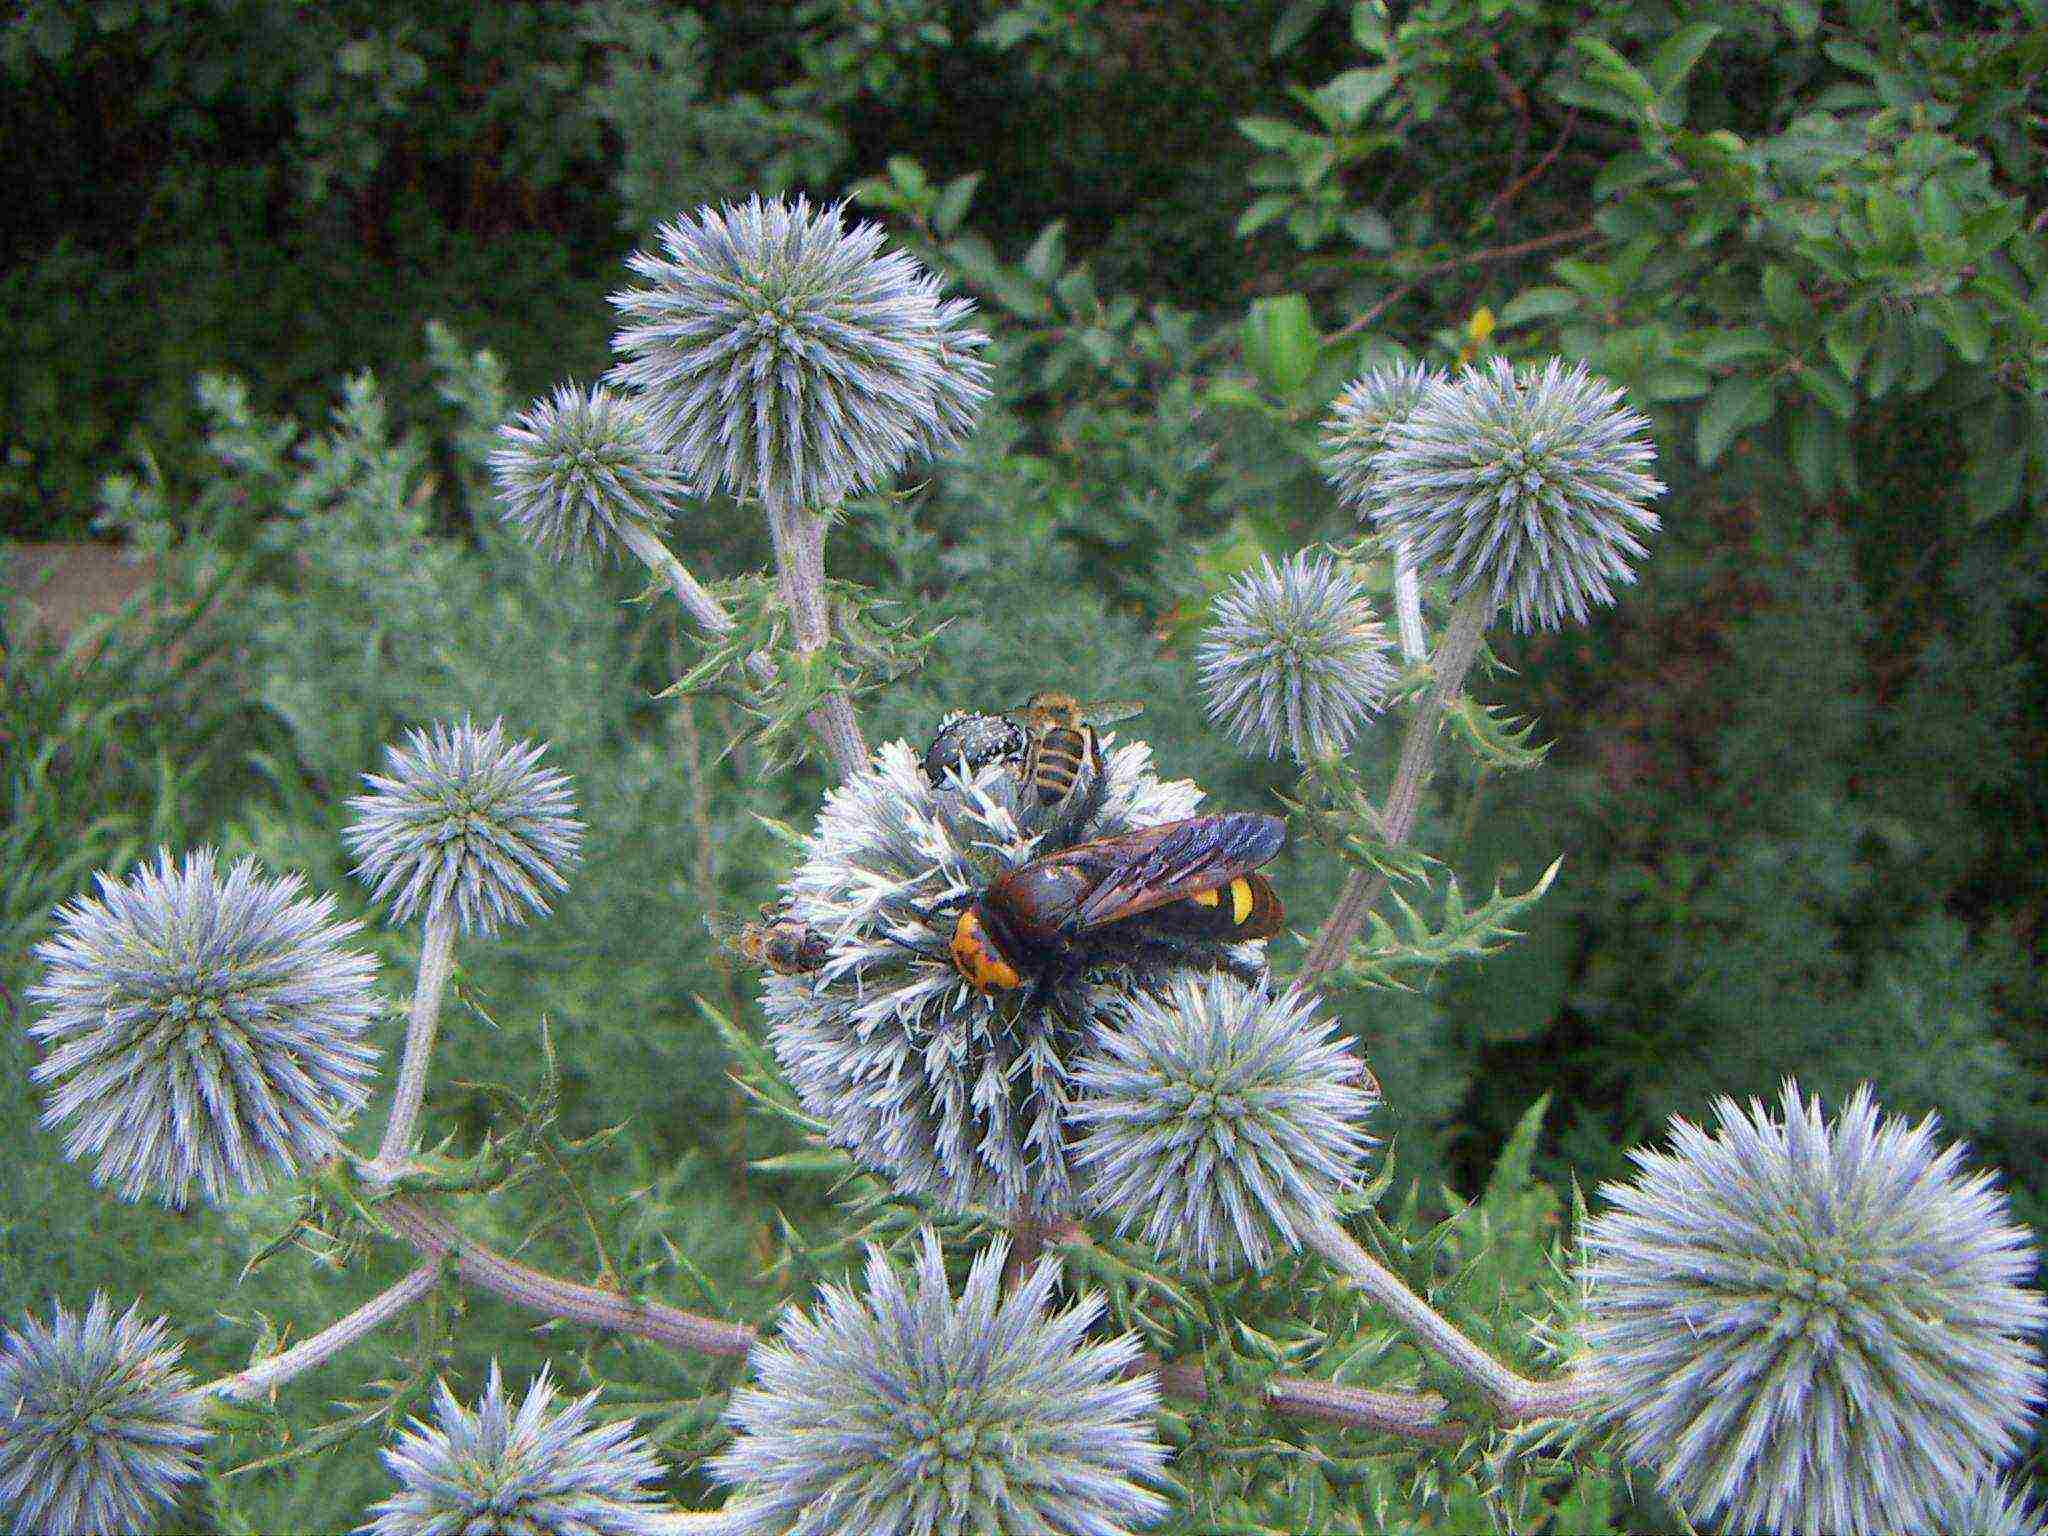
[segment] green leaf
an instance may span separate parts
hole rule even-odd
[[[1698,424],[1696,448],[1702,466],[1712,466],[1739,432],[1767,421],[1771,415],[1774,403],[1771,390],[1762,380],[1740,376],[1723,381],[1704,404]]]
[[[1269,46],[1269,57],[1277,58],[1295,46],[1321,18],[1328,5],[1328,0],[1293,0],[1274,26]]]
[[[1294,154],[1300,149],[1304,141],[1313,141],[1316,137],[1297,125],[1266,117],[1249,116],[1235,120],[1240,133],[1262,148],[1279,153]]]
[[[1872,338],[1872,317],[1868,311],[1856,310],[1840,316],[1830,322],[1824,333],[1824,342],[1831,358],[1846,379],[1854,381]]]
[[[1317,91],[1316,95],[1327,103],[1344,127],[1355,127],[1373,107],[1389,93],[1398,78],[1391,65],[1365,69],[1354,69],[1339,75]]]
[[[1646,72],[1660,95],[1668,95],[1681,85],[1722,30],[1719,25],[1708,23],[1697,23],[1682,29],[1664,43],[1648,61]]]
[[[1779,351],[1778,343],[1767,333],[1759,329],[1745,328],[1711,334],[1697,348],[1694,357],[1699,364],[1709,367],[1717,367],[1777,357]]]
[[[1017,6],[1000,13],[976,34],[976,39],[999,51],[1009,49],[1035,33],[1039,27],[1039,16],[1030,7]]]
[[[1964,362],[1979,363],[1986,355],[1990,338],[1989,326],[1982,308],[1976,301],[1957,295],[1939,295],[1929,302],[1925,311]]]
[[[1842,428],[1835,416],[1811,402],[1800,402],[1791,409],[1789,435],[1791,460],[1802,484],[1809,495],[1817,499],[1827,495],[1833,484]]]
[[[949,183],[933,205],[931,217],[933,225],[942,236],[950,236],[961,222],[983,177],[983,173],[978,171],[957,178]]]
[[[1855,415],[1856,398],[1854,388],[1823,366],[1811,365],[1801,369],[1798,376],[1802,385],[1809,394],[1837,416],[1845,420]]]
[[[1352,9],[1352,37],[1357,46],[1368,53],[1384,57],[1393,50],[1384,0],[1357,0]]]
[[[1778,8],[1789,29],[1797,40],[1803,43],[1809,41],[1818,29],[1821,17],[1817,0],[1778,0]]]
[[[1581,306],[1581,296],[1569,288],[1558,286],[1547,286],[1526,290],[1507,303],[1499,313],[1498,325],[1511,326],[1573,313]]]
[[[1648,79],[1610,44],[1600,38],[1582,35],[1571,39],[1571,45],[1586,57],[1590,75],[1634,104],[1646,114],[1655,106],[1657,92]]]
[[[1293,200],[1291,196],[1279,193],[1268,193],[1255,200],[1239,219],[1235,231],[1237,238],[1248,237],[1278,218],[1291,207]]]
[[[1762,279],[1762,291],[1766,307],[1773,319],[1788,327],[1800,324],[1808,316],[1809,308],[1796,280],[1785,267],[1775,264],[1766,265]]]
[[[1382,251],[1390,249],[1394,243],[1394,232],[1388,220],[1375,209],[1363,208],[1347,213],[1340,222],[1340,226],[1353,243],[1366,250]]]
[[[1314,370],[1320,342],[1306,299],[1298,293],[1257,300],[1244,324],[1244,349],[1247,362],[1260,380],[1280,395],[1290,394],[1307,382]]]
[[[889,157],[886,165],[892,179],[898,187],[915,198],[929,190],[929,182],[926,172],[916,160],[905,156]]]
[[[1050,284],[1063,264],[1065,219],[1057,219],[1046,225],[1025,255],[1022,264],[1025,271],[1040,284]]]

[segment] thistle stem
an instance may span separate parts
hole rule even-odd
[[[1479,649],[1485,626],[1496,605],[1476,591],[1458,603],[1432,657],[1434,678],[1404,737],[1395,780],[1380,816],[1382,837],[1393,846],[1405,842],[1412,830],[1434,759],[1435,745],[1448,707],[1456,698]],[[1338,900],[1305,955],[1296,982],[1307,991],[1315,988],[1342,962],[1388,882],[1385,876],[1359,869],[1348,878]]]
[[[298,1375],[316,1367],[394,1319],[434,1288],[442,1265],[435,1259],[422,1263],[390,1287],[355,1310],[293,1346],[213,1382],[202,1389],[206,1394],[234,1401],[254,1399]]]
[[[513,1303],[556,1318],[644,1338],[679,1350],[724,1357],[744,1356],[758,1337],[754,1327],[695,1315],[666,1305],[553,1276],[520,1263],[466,1234],[423,1201],[400,1195],[371,1206],[391,1231],[431,1258],[453,1255],[459,1279]]]
[[[1427,643],[1422,617],[1418,574],[1408,556],[1405,543],[1396,542],[1394,550],[1396,571],[1395,580],[1395,602],[1399,642],[1404,658],[1411,664],[1422,662],[1427,655]]]
[[[398,1082],[390,1115],[375,1163],[373,1176],[389,1177],[409,1156],[423,1102],[444,991],[452,970],[457,917],[453,902],[444,902],[431,911],[424,926],[420,962]]]
[[[713,596],[650,529],[637,523],[622,529],[621,539],[657,576],[666,581],[684,609],[698,627],[714,637],[732,630],[733,621]],[[773,668],[767,656],[757,652],[747,658],[748,671],[757,681],[765,683],[773,680]]]
[[[807,658],[829,645],[829,622],[826,606],[823,550],[824,520],[801,507],[770,505],[768,512],[782,595],[790,610],[798,651]],[[847,695],[835,689],[808,718],[828,749],[842,780],[852,777],[866,768],[870,756]]]

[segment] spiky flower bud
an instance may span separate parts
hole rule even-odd
[[[672,1536],[678,1515],[659,1494],[662,1466],[629,1421],[591,1422],[597,1391],[557,1406],[555,1389],[544,1366],[516,1408],[507,1399],[498,1362],[492,1361],[484,1394],[472,1411],[458,1400],[444,1381],[438,1385],[432,1422],[419,1418],[380,1456],[399,1489],[369,1510],[374,1518],[358,1529],[361,1536]]]
[[[1140,1350],[1133,1337],[1091,1343],[1087,1330],[1103,1313],[1102,1297],[1091,1292],[1065,1312],[1047,1313],[1059,1266],[1044,1261],[1006,1298],[999,1283],[1007,1246],[1000,1239],[977,1257],[958,1300],[950,1292],[937,1239],[926,1229],[912,1286],[871,1247],[865,1296],[825,1286],[814,1314],[795,1307],[749,1357],[756,1383],[735,1393],[728,1414],[737,1438],[712,1464],[713,1474],[739,1489],[726,1512],[748,1536],[959,1536],[1053,1531],[1108,1536],[1149,1526],[1165,1513],[1165,1501],[1140,1484],[1157,1479],[1166,1458],[1151,1421],[1158,1394],[1150,1378],[1124,1375]]]
[[[940,284],[906,252],[884,250],[884,231],[875,224],[842,225],[841,207],[755,198],[740,206],[708,208],[659,230],[661,253],[636,252],[627,264],[647,284],[611,296],[625,322],[612,341],[622,358],[608,377],[640,393],[652,425],[697,487],[777,505],[822,509],[886,482],[911,456],[940,453],[965,437],[986,394],[985,335],[967,326],[971,303],[940,298]]]
[[[1388,658],[1390,640],[1351,568],[1330,558],[1302,551],[1275,566],[1268,557],[1259,568],[1242,573],[1215,602],[1215,615],[1196,654],[1209,716],[1243,746],[1275,756],[1284,748],[1300,761],[1341,753],[1350,745],[1362,721],[1382,707],[1397,673]]]
[[[488,455],[502,516],[545,553],[557,560],[580,553],[599,560],[613,553],[625,530],[663,522],[687,487],[649,429],[639,403],[600,386],[588,389],[563,383],[550,399],[538,400],[515,421],[499,428],[499,446]]]
[[[1554,359],[1540,369],[1519,369],[1498,356],[1450,381],[1431,383],[1407,419],[1389,424],[1369,508],[1380,529],[1399,542],[1422,575],[1446,580],[1457,598],[1474,591],[1511,608],[1518,629],[1561,627],[1567,616],[1584,623],[1592,606],[1613,602],[1613,584],[1633,582],[1630,560],[1646,553],[1640,537],[1659,525],[1645,504],[1665,489],[1649,472],[1655,458],[1647,420],[1625,406],[1623,392],[1596,379],[1581,365]]]
[[[46,1127],[69,1122],[64,1150],[72,1160],[96,1157],[95,1183],[116,1185],[123,1199],[155,1198],[182,1208],[195,1190],[210,1203],[260,1188],[272,1163],[289,1170],[332,1154],[345,1121],[366,1100],[376,1052],[363,1038],[379,1014],[373,960],[342,947],[361,924],[335,920],[333,898],[306,899],[298,876],[265,881],[253,861],[241,861],[223,878],[210,848],[174,864],[168,849],[123,882],[99,872],[97,897],[82,897],[57,912],[57,932],[34,951],[44,970],[27,995],[44,1013],[28,1032],[48,1049],[31,1078],[47,1087]]]
[[[835,1140],[909,1192],[931,1196],[949,1210],[980,1203],[1002,1210],[1068,1211],[1076,1200],[1065,1115],[1070,1055],[1123,993],[1162,975],[1156,967],[1106,966],[1061,981],[1044,1004],[1028,1008],[1028,986],[983,997],[968,987],[948,955],[959,908],[1005,872],[1060,846],[1192,815],[1202,795],[1191,783],[1159,781],[1142,742],[1119,747],[1104,737],[1101,782],[1075,786],[1080,808],[1044,807],[1008,759],[931,782],[908,743],[884,745],[871,768],[830,792],[814,832],[782,893],[786,914],[829,940],[829,958],[815,974],[767,977],[762,997],[778,1062],[807,1109],[828,1125]],[[1254,963],[1262,950],[1241,946],[1238,952]]]
[[[2012,1454],[2044,1388],[2036,1341],[2048,1318],[2043,1296],[2022,1286],[2036,1267],[2028,1230],[2014,1222],[1989,1173],[1966,1174],[1960,1145],[1938,1146],[1936,1120],[1882,1119],[1867,1089],[1858,1089],[1833,1124],[1788,1081],[1776,1119],[1761,1102],[1718,1101],[1715,1133],[1675,1120],[1672,1151],[1636,1150],[1637,1178],[1602,1190],[1611,1206],[1591,1221],[1583,1239],[1589,1346],[1615,1385],[1612,1410],[1624,1452],[1655,1474],[1660,1490],[1695,1521],[1734,1533],[1769,1532],[1784,1536],[1862,1536],[1943,1529],[1943,1506]]]
[[[1189,1266],[1212,1272],[1263,1268],[1271,1259],[1273,1233],[1292,1246],[1307,1226],[1334,1217],[1338,1198],[1358,1185],[1371,1139],[1363,1125],[1379,1101],[1377,1083],[1333,1023],[1316,1018],[1314,997],[1291,990],[1276,995],[1227,976],[1179,977],[1161,996],[1134,996],[1076,1065],[1074,1119],[1085,1131],[1076,1152],[1093,1208],[1114,1217],[1120,1234],[1135,1228],[1144,1241]]]
[[[97,1295],[82,1317],[55,1304],[47,1326],[31,1316],[15,1328],[0,1330],[0,1526],[16,1536],[142,1536],[162,1528],[161,1515],[198,1471],[207,1401],[178,1363],[183,1344],[167,1341],[165,1320],[143,1321],[137,1305],[117,1319],[105,1295]]]
[[[1372,505],[1380,458],[1391,426],[1406,420],[1420,402],[1429,384],[1443,380],[1442,373],[1419,363],[1386,365],[1372,370],[1352,382],[1338,395],[1323,429],[1324,471],[1345,502],[1364,513]]]
[[[466,716],[460,723],[407,732],[405,746],[387,746],[387,776],[365,774],[371,792],[349,800],[358,815],[343,835],[358,861],[355,869],[379,899],[391,902],[391,920],[403,924],[417,912],[429,918],[452,902],[464,933],[495,934],[500,924],[521,925],[531,913],[548,913],[548,893],[566,889],[565,871],[578,859],[583,825],[575,817],[568,777],[538,764],[546,745],[506,738],[502,718],[480,732]]]

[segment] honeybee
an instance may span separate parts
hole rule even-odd
[[[1009,871],[959,910],[947,949],[953,965],[973,989],[985,996],[1029,986],[1026,1008],[1042,1002],[1058,984],[1096,965],[1172,962],[1245,972],[1223,946],[1276,935],[1285,912],[1269,880],[1253,872],[1276,856],[1284,841],[1284,825],[1278,817],[1253,813],[1230,813],[1189,818],[1074,845]]]
[[[1142,702],[1105,700],[1084,703],[1064,693],[1043,690],[1005,717],[1023,727],[1028,741],[1022,767],[1023,778],[1042,808],[1060,807],[1060,819],[1078,825],[1092,815],[1103,785],[1098,738],[1094,726],[1133,717],[1144,710]]]
[[[727,948],[751,965],[786,975],[802,975],[818,970],[829,956],[829,945],[824,936],[790,916],[781,902],[764,903],[759,920],[747,921],[706,919],[707,926]]]

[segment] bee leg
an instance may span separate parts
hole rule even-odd
[[[1089,772],[1086,786],[1070,797],[1068,804],[1061,809],[1045,835],[1046,845],[1053,847],[1064,846],[1080,840],[1080,835],[1099,813],[1106,796],[1107,776],[1099,765]]]

